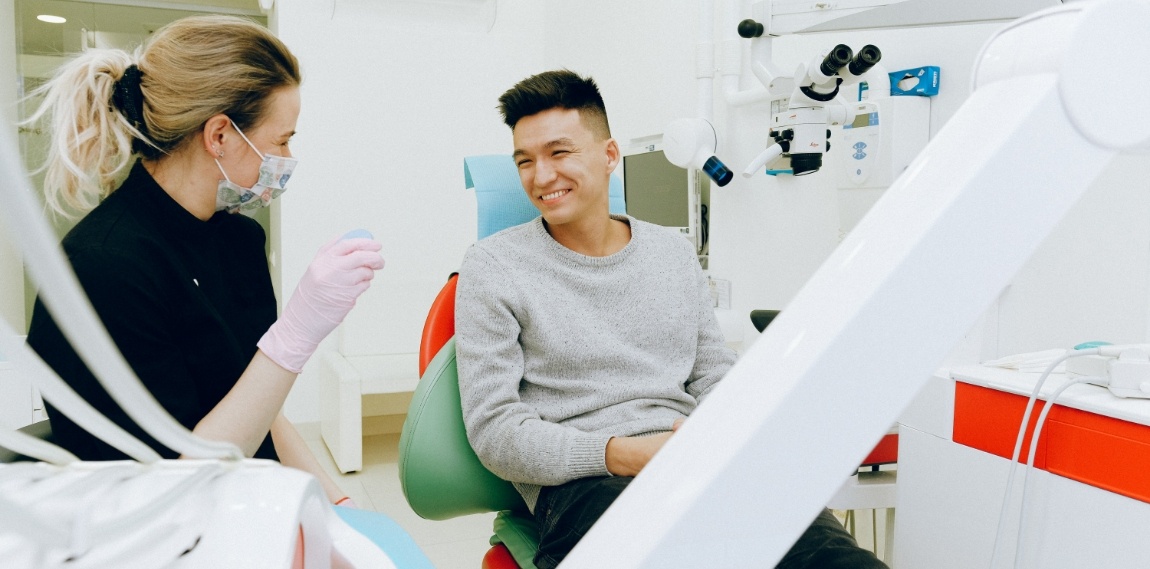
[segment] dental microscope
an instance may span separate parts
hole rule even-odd
[[[867,44],[856,53],[846,44],[838,44],[820,60],[816,57],[807,63],[801,63],[793,74],[793,82],[776,82],[773,77],[756,74],[773,95],[784,95],[775,91],[780,84],[795,85],[787,97],[773,100],[769,135],[772,141],[751,163],[742,174],[749,178],[764,167],[770,167],[788,158],[793,175],[798,176],[814,173],[822,167],[822,155],[830,149],[829,139],[831,134],[828,126],[840,125],[854,120],[854,109],[838,100],[843,88],[856,84],[881,60],[881,52],[876,46]],[[748,18],[737,25],[740,37],[750,39],[762,36],[764,25]]]

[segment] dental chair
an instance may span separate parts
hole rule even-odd
[[[424,519],[441,520],[474,513],[497,512],[493,525],[492,548],[484,555],[482,569],[535,569],[533,562],[539,539],[534,520],[524,501],[511,484],[497,477],[482,465],[467,440],[460,401],[454,335],[454,311],[457,274],[452,274],[432,304],[425,322],[419,352],[420,379],[408,411],[399,443],[399,473],[404,494],[411,508]],[[540,215],[522,189],[515,163],[508,154],[467,157],[464,164],[466,188],[475,188],[478,207],[478,238],[482,239],[505,228],[529,221]],[[612,175],[610,190],[611,213],[625,212],[621,180]]]
[[[495,511],[493,546],[483,558],[483,569],[534,569],[533,558],[538,546],[538,534],[533,518],[521,497],[510,483],[498,478],[482,465],[467,440],[460,401],[454,335],[454,304],[457,275],[453,274],[434,301],[425,324],[420,349],[420,380],[406,418],[399,445],[399,471],[404,495],[414,511],[425,519],[440,520],[471,514]]]

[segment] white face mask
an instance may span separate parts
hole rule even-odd
[[[270,205],[272,199],[279,197],[285,190],[286,184],[298,162],[298,159],[264,154],[259,151],[233,122],[232,125],[254,151],[262,157],[258,180],[250,189],[231,182],[217,159],[216,163],[224,177],[218,184],[216,203],[216,211],[225,211],[232,213],[243,210],[253,210]]]

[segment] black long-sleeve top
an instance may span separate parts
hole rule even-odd
[[[276,304],[264,247],[266,238],[261,227],[248,217],[220,212],[205,222],[195,217],[170,197],[138,162],[122,185],[76,225],[61,242],[81,284],[125,359],[162,406],[182,424],[191,430],[230,390],[254,356],[257,341],[276,319]],[[112,400],[70,346],[39,298],[34,309],[27,342],[70,386],[97,409],[168,459],[178,456],[146,434]],[[56,442],[84,460],[117,460],[126,456],[82,429],[49,404],[48,412]],[[254,456],[276,459],[269,435]]]

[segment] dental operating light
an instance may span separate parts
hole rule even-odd
[[[701,170],[719,186],[724,186],[732,180],[734,174],[715,155],[717,148],[717,135],[713,126],[709,121],[700,118],[675,120],[668,125],[663,135],[664,153],[668,161],[681,168],[692,168]]]

